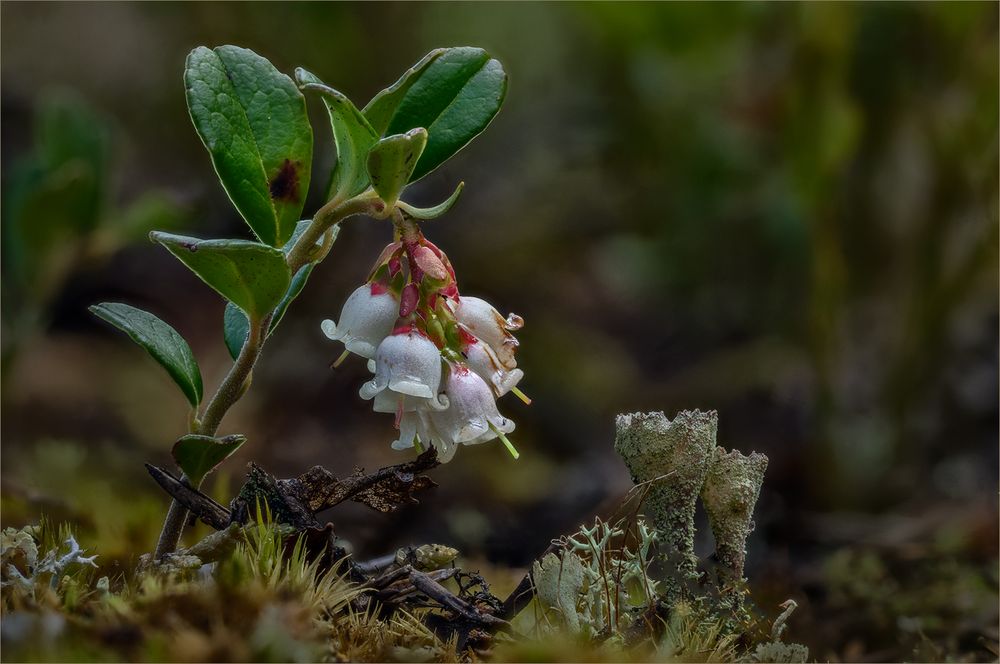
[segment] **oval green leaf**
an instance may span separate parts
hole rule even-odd
[[[260,320],[277,306],[286,293],[291,280],[288,266],[282,251],[266,245],[244,240],[204,240],[154,231],[149,238],[165,247],[207,284],[246,313],[251,320]]]
[[[500,62],[492,58],[482,48],[458,47],[431,53],[392,87],[380,93],[365,108],[365,114],[373,124],[386,125],[383,134],[401,134],[418,127],[425,127],[429,133],[427,145],[411,176],[411,182],[420,179],[455,154],[486,128],[501,107],[507,88],[507,76]]]
[[[101,303],[88,308],[95,315],[123,331],[135,342],[143,348],[161,365],[180,388],[192,406],[197,407],[203,397],[203,385],[199,367],[187,342],[168,324],[150,313],[123,303]]]
[[[249,322],[246,315],[230,301],[225,308],[223,326],[225,343],[231,356],[235,360],[241,351],[249,332]],[[277,306],[269,327],[268,336],[274,332],[292,301],[301,293],[313,269],[315,264],[307,264],[301,268],[292,280],[284,296]]]
[[[384,135],[398,106],[415,81],[417,81],[434,61],[449,49],[440,48],[432,51],[426,55],[416,64],[405,72],[396,83],[378,93],[365,107],[362,112],[378,136]]]
[[[367,168],[372,187],[388,208],[394,206],[407,183],[427,143],[428,135],[426,129],[419,127],[402,134],[386,137],[377,142],[368,153]]]
[[[249,322],[245,314],[237,307],[230,302],[225,308],[223,325],[224,339],[227,348],[234,361],[238,356],[249,332]],[[274,332],[291,303],[302,291],[315,265],[311,263],[302,267],[292,279],[284,296],[277,306],[269,327],[268,336]],[[312,220],[304,220],[299,222],[292,237],[283,250],[286,256],[294,245],[297,239],[306,229],[310,224]],[[333,235],[332,242],[336,241],[340,228],[339,224],[331,229]]]
[[[198,486],[207,474],[211,472],[226,459],[236,452],[246,441],[246,437],[238,434],[217,438],[200,435],[190,434],[182,437],[175,443],[172,449],[172,456],[193,486]]]
[[[216,171],[232,202],[260,240],[272,246],[282,246],[291,235],[300,216],[310,181],[312,154],[312,131],[308,120],[304,98],[292,80],[275,69],[269,61],[250,50],[232,46],[222,46],[213,50],[205,47],[196,48],[188,56],[185,73],[186,98],[194,126],[210,154]]]
[[[331,175],[327,199],[345,200],[362,192],[369,186],[369,180],[366,165],[368,152],[378,139],[378,135],[363,115],[345,95],[324,84],[317,76],[299,67],[294,74],[302,90],[309,90],[319,93],[327,107],[336,146],[337,160]]]

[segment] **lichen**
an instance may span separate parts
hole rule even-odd
[[[758,499],[768,461],[765,455],[754,452],[749,455],[744,455],[735,450],[728,452],[723,448],[717,447],[701,493],[702,498],[716,542],[716,554],[719,560],[720,587],[734,589],[742,584],[746,550],[746,540],[753,527],[752,514]]]
[[[694,520],[696,503],[707,474],[715,445],[718,417],[715,411],[682,411],[671,421],[661,412],[618,415],[615,449],[623,458],[637,484],[648,483],[645,506],[662,542],[672,548],[667,554],[683,577],[696,578],[697,559],[694,553]]]
[[[563,552],[562,558],[550,552],[539,561],[535,561],[532,568],[532,579],[539,602],[543,608],[569,631],[574,634],[579,633],[582,628],[578,605],[584,586],[584,564],[573,552]]]
[[[809,649],[805,645],[794,643],[784,643],[779,640],[759,644],[749,656],[744,658],[742,662],[755,663],[786,664],[803,664],[809,660]]]

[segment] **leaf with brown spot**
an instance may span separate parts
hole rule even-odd
[[[213,165],[230,199],[260,240],[279,248],[289,239],[300,217],[309,182],[312,159],[312,130],[308,120],[304,98],[292,80],[278,71],[269,61],[250,50],[231,46],[223,46],[213,49],[200,47],[189,53],[185,73],[186,98],[194,126],[211,156]]]

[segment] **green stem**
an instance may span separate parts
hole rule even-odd
[[[304,231],[288,254],[287,261],[293,275],[304,265],[311,262],[312,254],[317,244],[328,230],[348,217],[359,214],[381,215],[385,208],[384,203],[371,192],[366,193],[341,203],[335,199],[329,202],[318,210],[308,228]]]
[[[190,432],[210,436],[215,436],[223,418],[228,411],[244,393],[246,383],[258,358],[266,336],[262,331],[268,328],[271,318],[270,313],[261,320],[251,322],[247,338],[237,358],[226,377],[206,407],[199,426]],[[173,500],[168,511],[154,554],[154,559],[158,560],[177,549],[189,511],[177,501]],[[187,477],[182,475],[181,480],[186,481]],[[194,488],[199,488],[200,482]]]
[[[171,501],[154,553],[154,561],[159,560],[165,555],[176,550],[188,515],[188,510],[175,499]],[[186,475],[181,475],[181,482],[188,480]]]
[[[209,436],[215,436],[223,419],[228,411],[246,392],[253,368],[261,352],[273,313],[273,311],[257,321],[251,321],[247,338],[238,356],[224,380],[205,408],[204,415],[199,421],[194,413],[191,418],[189,432]],[[330,248],[333,239],[327,234],[329,230],[346,218],[357,214],[382,215],[385,210],[384,203],[370,191],[344,202],[331,201],[318,210],[309,226],[289,252],[287,259],[291,274],[296,274],[303,265],[323,259]],[[169,508],[154,555],[155,561],[177,549],[189,511],[174,499]],[[317,246],[321,239],[323,245]],[[186,475],[180,479],[186,481]]]
[[[259,356],[266,337],[265,331],[269,326],[272,314],[269,314],[259,321],[251,321],[247,338],[237,358],[226,377],[206,407],[199,431],[195,432],[208,436],[215,436],[224,416],[245,392],[245,385]]]

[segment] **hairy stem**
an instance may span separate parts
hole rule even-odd
[[[226,377],[206,407],[198,433],[208,436],[215,436],[224,416],[245,392],[245,385],[260,354],[272,316],[269,314],[259,321],[251,321],[247,338],[237,358]]]
[[[175,499],[172,500],[161,531],[154,554],[154,560],[159,560],[165,555],[176,550],[187,518],[188,510]],[[186,481],[187,477],[182,475],[181,480]]]
[[[239,355],[213,397],[208,403],[200,422],[193,413],[190,424],[190,432],[208,436],[214,436],[227,412],[246,392],[251,374],[266,339],[273,311],[257,321],[251,321],[248,335]],[[312,222],[289,252],[286,260],[293,275],[305,264],[323,259],[333,243],[328,231],[349,216],[365,213],[375,216],[381,215],[385,209],[384,203],[370,191],[344,202],[332,200],[317,211]],[[174,499],[169,508],[154,555],[156,560],[177,549],[189,511]],[[183,475],[181,481],[189,481]]]
[[[289,253],[287,259],[292,274],[296,273],[301,267],[312,260],[312,254],[317,244],[328,230],[338,223],[351,216],[365,213],[379,216],[384,210],[384,203],[372,195],[364,194],[341,203],[335,199],[329,202],[318,210],[309,226],[301,235]]]
[[[261,320],[251,321],[247,338],[237,358],[226,377],[206,407],[204,415],[198,428],[191,432],[209,436],[215,435],[223,418],[228,411],[245,392],[245,385],[259,356],[266,335],[263,331],[270,327],[271,313]],[[177,501],[173,500],[168,511],[154,554],[156,560],[176,550],[188,515],[188,510]],[[186,477],[182,476],[182,481],[187,481]]]

